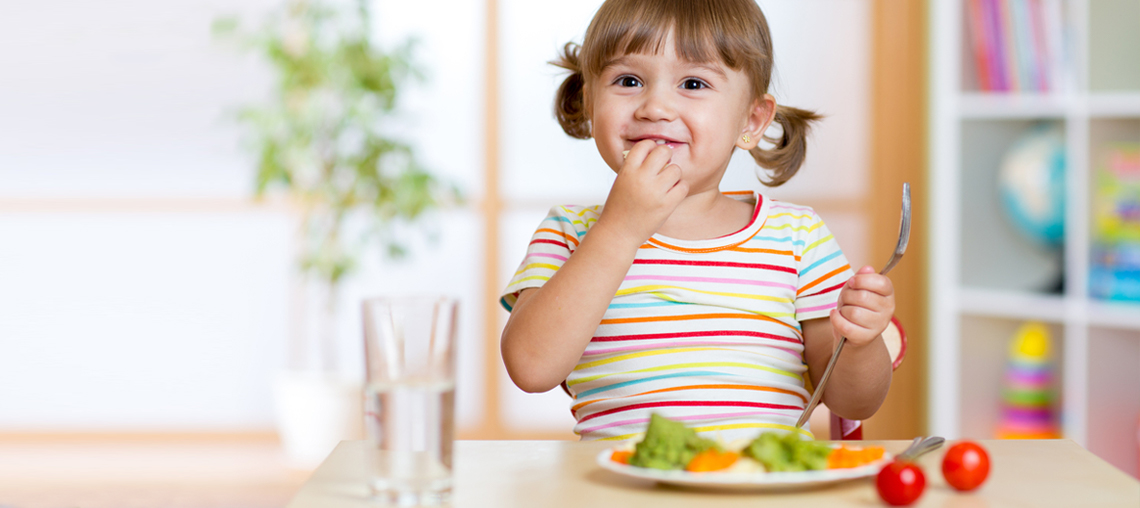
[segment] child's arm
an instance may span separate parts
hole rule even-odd
[[[805,345],[805,355],[813,385],[817,386],[841,335],[848,339],[833,371],[822,400],[831,411],[847,419],[859,420],[867,418],[874,414],[885,399],[891,380],[891,360],[881,337],[895,310],[893,286],[888,277],[877,274],[872,267],[863,267],[844,286],[839,296],[837,309],[831,311],[830,319],[813,319],[802,322]]]
[[[640,246],[660,227],[688,192],[687,184],[680,180],[680,168],[669,163],[672,149],[649,140],[633,145],[617,176],[598,221],[589,230],[576,250],[542,287],[524,290],[520,293],[501,338],[501,351],[507,371],[517,386],[528,392],[542,392],[558,386],[574,368],[597,328],[606,310],[628,271]]]

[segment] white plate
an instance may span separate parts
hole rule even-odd
[[[616,449],[606,449],[597,455],[596,460],[601,467],[617,474],[679,486],[723,490],[781,490],[802,489],[877,475],[882,467],[894,458],[890,453],[884,453],[883,458],[871,463],[854,468],[835,469],[797,472],[711,472],[694,473],[682,470],[662,470],[632,466],[612,461],[611,456]]]

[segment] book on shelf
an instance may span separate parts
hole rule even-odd
[[[1140,302],[1140,143],[1118,143],[1108,146],[1095,176],[1092,239],[1092,255],[1090,271],[1090,294],[1095,298],[1111,300]]]
[[[1062,0],[966,0],[966,20],[973,62],[979,90],[987,92],[1018,92],[1051,93],[1064,90],[1065,47],[1065,31]]]

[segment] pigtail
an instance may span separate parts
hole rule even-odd
[[[558,59],[549,63],[570,71],[570,72],[558,89],[554,105],[554,114],[563,129],[569,136],[579,139],[591,139],[591,124],[586,112],[584,89],[585,80],[579,59],[580,46],[570,41],[563,47]]]
[[[775,145],[769,149],[764,149],[758,146],[750,151],[757,164],[768,170],[771,179],[766,181],[761,176],[761,182],[766,186],[775,187],[783,184],[796,174],[806,157],[806,142],[812,123],[823,117],[811,111],[785,106],[777,106],[774,122],[780,125],[783,131],[779,140],[765,135],[765,139]]]

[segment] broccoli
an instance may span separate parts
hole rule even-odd
[[[683,423],[670,420],[656,414],[652,414],[643,440],[637,444],[629,463],[634,466],[661,469],[683,469],[696,454],[711,448],[719,448],[714,441],[699,437],[694,430],[685,427]]]
[[[827,468],[827,459],[832,450],[827,444],[815,441],[804,441],[794,434],[783,434],[772,432],[768,432],[760,435],[743,450],[742,454],[761,462],[769,472],[818,470]]]

